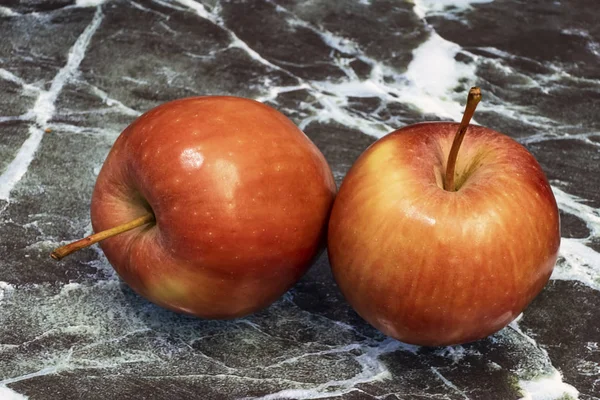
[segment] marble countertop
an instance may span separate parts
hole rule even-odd
[[[384,399],[600,399],[600,24],[600,12],[592,1],[456,0],[315,0],[197,1],[7,0],[0,2],[0,268],[0,399]],[[232,321],[204,321],[164,311],[135,294],[119,280],[97,247],[85,250],[58,264],[47,257],[52,248],[90,232],[89,200],[98,170],[119,132],[141,113],[165,101],[193,95],[226,94],[255,98],[274,106],[295,121],[327,156],[339,184],[356,157],[373,141],[398,127],[424,120],[459,120],[468,87],[479,84],[485,94],[475,120],[519,140],[536,156],[550,179],[562,214],[562,253],[550,282],[519,320],[490,338],[466,345],[443,348],[422,348],[406,345],[383,336],[360,319],[342,298],[331,277],[326,256],[321,257],[305,277],[278,302],[258,314]]]

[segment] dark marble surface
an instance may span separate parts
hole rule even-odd
[[[595,1],[498,0],[494,1],[375,0],[139,1],[4,0],[0,2],[0,318],[0,399],[65,399],[412,399],[600,399],[600,97],[600,12]],[[322,256],[306,276],[278,302],[258,314],[234,321],[204,321],[167,312],[140,298],[120,282],[98,249],[87,249],[58,264],[48,257],[51,248],[90,232],[88,203],[97,172],[117,134],[139,114],[164,101],[191,95],[227,94],[257,98],[279,109],[299,124],[327,156],[339,184],[356,157],[375,139],[399,127],[422,120],[459,119],[468,87],[480,85],[485,95],[475,121],[519,139],[539,159],[553,186],[562,214],[562,253],[551,282],[517,322],[485,340],[462,346],[428,349],[405,345],[382,335],[362,321],[346,304],[332,280],[326,256]]]

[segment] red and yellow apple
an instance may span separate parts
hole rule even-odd
[[[509,137],[485,127],[469,126],[454,165],[455,188],[448,190],[446,173],[449,156],[459,123],[421,123],[398,130],[377,141],[362,154],[344,179],[334,204],[329,224],[328,249],[333,275],[343,294],[359,315],[387,335],[408,343],[433,346],[465,343],[485,337],[503,328],[522,312],[548,281],[556,260],[560,242],[558,209],[551,189],[539,164],[525,148]]]
[[[169,102],[145,113],[123,131],[114,144],[99,174],[92,197],[91,212],[94,232],[111,232],[98,239],[106,257],[124,281],[138,293],[165,308],[206,318],[231,318],[245,315],[266,307],[278,298],[302,276],[325,245],[326,227],[336,188],[329,166],[317,147],[286,117],[274,109],[255,101],[233,97],[196,97]],[[71,252],[71,248],[52,256],[59,258]],[[118,233],[110,230],[119,226]]]

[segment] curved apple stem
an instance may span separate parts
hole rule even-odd
[[[51,257],[56,260],[59,260],[69,255],[74,252],[92,245],[103,240],[155,221],[155,215],[149,212],[148,214],[124,224],[91,235],[87,237],[58,248],[51,253]]]
[[[465,111],[458,129],[455,135],[449,155],[447,164],[444,189],[448,191],[456,191],[454,179],[457,156],[459,149],[461,145],[470,121],[481,98],[481,90],[477,87],[472,87],[468,94],[467,103],[465,107]]]

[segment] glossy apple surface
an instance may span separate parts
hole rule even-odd
[[[159,305],[177,311],[207,318],[232,318],[248,314],[267,306],[279,297],[301,277],[324,246],[327,222],[336,189],[328,164],[316,146],[288,119],[276,110],[255,101],[233,97],[199,97],[174,101],[150,110],[129,126],[117,139],[100,172],[92,197],[91,214],[94,231],[99,232],[130,221],[152,211],[157,223],[126,232],[101,242],[101,248],[122,279],[138,293]]]
[[[344,179],[334,205],[329,225],[328,250],[334,276],[344,296],[362,317],[384,333],[407,343],[432,346],[464,343],[485,337],[501,329],[521,313],[548,281],[556,260],[560,242],[558,210],[554,196],[539,164],[527,150],[511,138],[484,127],[470,126],[459,151],[455,174],[458,191],[452,192],[443,189],[443,178],[450,149],[458,123],[423,123],[400,129],[379,140],[363,153]]]

